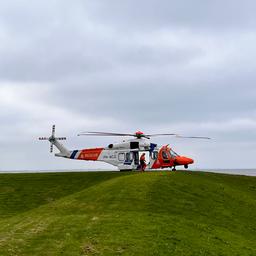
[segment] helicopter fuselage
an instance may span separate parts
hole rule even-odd
[[[151,143],[142,139],[136,139],[132,140],[124,141],[117,144],[110,144],[106,147],[94,148],[90,148],[86,149],[69,151],[69,154],[64,155],[60,153],[54,155],[58,156],[72,159],[90,161],[99,161],[107,163],[112,165],[118,167],[119,170],[133,170],[140,169],[140,157],[143,152],[147,155],[147,160],[148,160],[146,168],[149,169],[174,168],[177,166],[182,165],[186,168],[188,168],[188,165],[194,163],[193,159],[184,156],[180,156],[176,153],[168,146],[164,146],[158,147],[157,144]]]

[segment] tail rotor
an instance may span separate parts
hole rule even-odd
[[[54,152],[53,151],[53,146],[56,141],[61,140],[66,140],[66,137],[55,137],[55,125],[53,125],[52,128],[52,133],[50,137],[49,138],[47,137],[39,137],[39,140],[47,140],[51,143],[50,146],[50,153]]]

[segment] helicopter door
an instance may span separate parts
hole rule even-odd
[[[133,156],[134,162],[135,165],[139,165],[139,153],[140,152],[137,151],[133,152]]]

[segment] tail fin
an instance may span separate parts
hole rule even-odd
[[[47,137],[40,137],[39,140],[48,140],[50,143],[50,153],[54,152],[53,151],[53,146],[54,146],[59,149],[60,153],[54,154],[57,156],[64,157],[68,157],[70,156],[70,152],[60,143],[57,141],[62,140],[66,140],[66,137],[55,137],[55,125],[53,125],[52,128],[52,134],[49,138]]]

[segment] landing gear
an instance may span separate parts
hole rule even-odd
[[[183,168],[188,169],[188,165],[187,164],[183,166],[185,167]]]
[[[175,165],[172,169],[172,171],[176,171]]]

